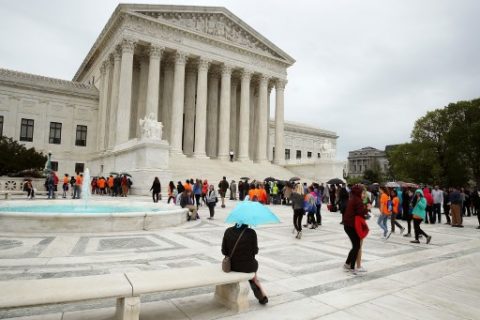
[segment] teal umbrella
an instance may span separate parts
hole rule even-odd
[[[247,224],[245,225],[255,226],[263,224],[276,223],[280,223],[279,218],[267,207],[258,202],[254,202],[246,200],[239,203],[230,213],[224,222],[228,223]]]

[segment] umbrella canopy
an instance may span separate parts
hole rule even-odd
[[[110,172],[109,175],[119,175],[119,173],[117,172]]]
[[[369,180],[365,179],[364,179],[360,182],[365,185],[370,185],[371,183]]]
[[[254,202],[246,200],[240,202],[230,213],[224,222],[229,223],[245,224],[247,225],[256,226],[262,224],[276,223],[280,223],[279,218],[267,207],[258,202]]]
[[[292,177],[292,179],[291,177],[289,181],[291,181],[292,182],[301,180],[301,178],[297,177]]]
[[[133,177],[128,173],[123,172],[121,173],[119,174],[121,175],[131,177]]]
[[[247,177],[242,177],[239,179],[244,180],[248,180],[251,178]]]
[[[385,185],[386,187],[391,188],[396,188],[401,187],[399,186],[401,185],[396,182],[387,182]]]
[[[272,177],[268,177],[263,180],[267,182],[273,181],[277,181],[278,180]]]
[[[328,181],[327,180],[327,184],[344,184],[344,181],[338,178],[335,178],[331,179]]]

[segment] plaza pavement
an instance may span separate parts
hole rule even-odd
[[[236,314],[213,301],[213,287],[176,291],[142,296],[141,319],[353,319],[385,320],[398,319],[480,319],[480,230],[476,230],[477,217],[465,218],[465,229],[455,228],[441,224],[423,226],[424,230],[433,236],[431,244],[412,244],[397,232],[386,243],[379,238],[381,234],[374,218],[369,221],[371,231],[364,243],[364,265],[369,271],[363,278],[346,273],[342,269],[350,244],[339,222],[341,215],[322,210],[323,226],[316,230],[304,230],[303,239],[297,240],[292,233],[292,212],[289,206],[270,206],[281,219],[282,224],[257,227],[260,251],[257,257],[260,265],[258,274],[269,296],[269,304],[261,307],[250,293],[251,306],[248,312]],[[223,221],[236,202],[227,201],[227,209],[217,207],[215,221],[207,220],[208,208],[200,208],[201,220],[187,223],[178,227],[154,231],[100,234],[0,234],[0,280],[29,279],[82,276],[130,271],[186,267],[221,263],[220,249],[223,232],[227,226]],[[62,305],[0,310],[0,319],[33,320],[111,319],[114,313],[115,300],[102,300]],[[130,197],[118,201],[151,201],[146,197]]]

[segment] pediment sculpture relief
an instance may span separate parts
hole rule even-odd
[[[164,20],[172,24],[186,28],[215,37],[220,39],[229,41],[241,46],[266,53],[272,56],[281,57],[275,52],[259,41],[247,31],[224,15],[219,13],[183,13],[161,12],[139,12],[139,13],[158,19]]]

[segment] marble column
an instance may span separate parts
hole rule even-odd
[[[154,46],[149,47],[149,62],[148,79],[146,101],[146,110],[145,115],[148,116],[153,113],[154,119],[158,121],[158,110],[159,92],[160,70],[160,62],[163,51],[163,48]]]
[[[269,123],[270,125],[271,105],[271,94],[274,84],[270,81],[268,85],[267,102],[267,117],[266,121],[267,131],[267,160],[271,162],[273,161],[273,154],[271,158],[270,156],[272,151],[272,146],[270,134]]]
[[[109,126],[109,130],[108,149],[112,149],[116,143],[116,138],[117,116],[118,111],[119,91],[120,72],[121,64],[121,57],[120,48],[116,48],[113,53],[113,58],[114,66],[113,64],[112,86],[110,103]]]
[[[257,145],[256,162],[265,162],[267,159],[267,150],[268,136],[267,138],[268,130],[267,124],[268,100],[268,82],[269,78],[265,75],[261,75],[260,79],[259,90],[258,122],[257,139]]]
[[[238,132],[239,136],[239,145],[238,160],[243,161],[249,160],[249,146],[250,124],[250,88],[251,72],[247,71],[242,72],[241,83],[240,103],[239,124]]]
[[[218,72],[214,72],[210,74],[208,89],[208,94],[207,117],[207,137],[206,146],[207,156],[215,158],[217,157],[217,153],[218,123],[218,94],[219,82],[220,78]]]
[[[284,155],[285,151],[284,142],[284,92],[286,81],[284,80],[278,79],[275,84],[276,95],[275,118],[275,148],[274,163],[279,165],[283,165],[285,157]]]
[[[131,107],[132,91],[133,58],[135,43],[131,40],[124,39],[121,45],[122,53],[119,86],[119,94],[116,129],[116,145],[124,143],[129,140]]]
[[[238,131],[237,102],[237,94],[238,80],[233,78],[231,82],[230,99],[230,139],[229,144],[230,142],[230,148],[234,153],[234,157],[236,158],[238,157],[237,150]]]
[[[186,69],[185,90],[185,110],[183,144],[183,151],[185,155],[192,156],[194,147],[195,124],[195,107],[196,85],[196,66],[189,65]]]
[[[172,153],[182,154],[183,116],[184,110],[184,102],[185,94],[184,96],[185,74],[185,68],[187,55],[182,52],[177,52],[175,56],[175,61],[172,104],[172,112],[170,134],[170,148]]]
[[[148,85],[148,73],[149,63],[146,57],[141,57],[139,64],[140,71],[139,78],[138,94],[137,101],[137,107],[136,130],[136,137],[141,137],[141,128],[139,124],[139,120],[145,118],[146,112],[147,89]]]
[[[161,119],[163,126],[163,131],[162,138],[167,141],[171,142],[170,137],[171,120],[172,100],[173,87],[174,73],[174,66],[173,62],[169,60],[165,64],[163,89],[162,110],[161,115]]]
[[[107,116],[108,102],[109,84],[110,72],[111,68],[108,60],[103,62],[100,70],[101,72],[100,88],[99,93],[100,93],[99,102],[99,112],[97,122],[97,135],[97,150],[101,151],[105,150],[106,144],[106,126]]]
[[[231,89],[231,80],[232,66],[224,65],[222,69],[221,76],[220,106],[219,111],[219,125],[218,148],[218,158],[226,161],[229,157],[230,145],[229,146],[230,138],[230,117],[231,103],[230,99]]]
[[[209,61],[202,59],[201,58],[198,65],[197,94],[196,106],[195,121],[195,136],[194,155],[195,157],[204,158],[206,157],[206,137],[207,115],[207,91],[208,75]]]

